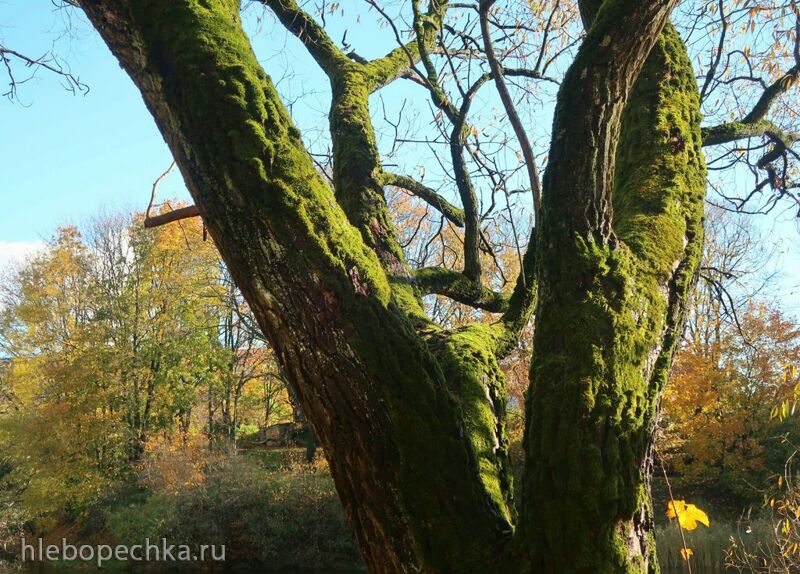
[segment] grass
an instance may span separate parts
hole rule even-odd
[[[59,544],[62,536],[73,545],[141,545],[147,539],[158,544],[162,538],[176,546],[185,544],[194,549],[204,545],[214,545],[218,552],[224,544],[226,571],[257,571],[293,572],[299,569],[306,572],[321,568],[327,571],[357,572],[363,569],[361,558],[324,459],[320,457],[311,464],[305,463],[305,449],[252,450],[241,454],[177,451],[144,460],[134,480],[127,481],[79,516],[59,523],[55,529],[30,534],[30,538],[42,536],[46,544]],[[0,564],[0,572],[58,573],[95,571],[91,564],[70,562],[23,564]],[[132,563],[104,562],[104,571],[129,573]],[[19,548],[9,548],[9,558],[19,554]],[[151,572],[137,565],[136,572]],[[199,571],[191,565],[182,571]],[[236,570],[235,564],[243,565],[243,570]]]
[[[752,548],[760,542],[769,542],[773,533],[768,520],[759,520],[750,524],[751,532],[746,532],[746,527],[731,523],[712,522],[710,527],[699,526],[695,531],[684,531],[687,545],[692,551],[691,561],[693,574],[726,572],[726,551],[735,542],[743,541]],[[659,561],[662,571],[666,573],[688,572],[685,562],[680,553],[682,543],[679,531],[675,523],[656,527],[656,538]]]
[[[141,544],[146,537],[153,541],[164,537],[176,544],[210,544],[226,546],[226,561],[263,565],[281,572],[321,568],[331,571],[337,567],[349,572],[360,571],[362,563],[325,462],[320,456],[312,465],[304,462],[305,449],[254,449],[237,455],[196,453],[178,450],[167,455],[148,459],[140,469],[137,480],[126,483],[82,517],[79,531],[72,532],[82,543],[107,544]],[[709,528],[701,526],[686,534],[687,544],[692,550],[692,570],[694,574],[711,574],[725,571],[726,552],[735,538],[754,548],[760,540],[770,540],[771,530],[768,520],[754,521],[750,533],[707,501],[696,499],[697,504],[709,511],[712,522]],[[682,545],[678,528],[659,512],[656,536],[660,564],[663,572],[671,574],[688,571],[680,552]],[[77,567],[61,564],[62,572],[78,572]],[[115,565],[109,564],[109,571],[114,571]]]

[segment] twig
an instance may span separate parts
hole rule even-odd
[[[680,533],[683,548],[683,552],[688,570],[688,574],[692,574],[689,554],[684,531],[681,525],[671,487],[661,455],[654,448],[655,454],[658,458],[666,484],[673,511],[675,512],[677,525]]]
[[[172,171],[175,166],[174,160],[167,169],[153,183],[150,200],[145,213],[144,224],[144,228],[151,228],[156,227],[180,220],[200,216],[198,208],[194,205],[192,205],[166,212],[152,217],[150,213],[154,203],[157,190],[160,185]],[[204,228],[204,240],[205,238],[205,226]]]

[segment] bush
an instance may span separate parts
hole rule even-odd
[[[174,515],[173,502],[166,493],[156,493],[151,495],[142,502],[136,503],[130,503],[123,507],[109,513],[106,520],[106,526],[114,543],[126,545],[141,544],[146,539],[153,541],[160,539],[163,535],[166,523]]]
[[[165,537],[178,544],[198,545],[202,544],[225,545],[226,560],[269,563],[271,567],[293,567],[304,568],[359,565],[360,557],[331,479],[325,467],[293,463],[293,454],[273,452],[269,457],[232,455],[214,460],[207,465],[202,479],[171,495],[155,494],[143,505],[120,510],[109,517],[108,527],[115,541],[142,540],[146,537]]]

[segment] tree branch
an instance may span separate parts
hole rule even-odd
[[[15,77],[11,61],[12,57],[22,62],[26,68],[42,68],[64,78],[66,89],[74,93],[80,90],[85,96],[89,91],[89,86],[81,82],[79,78],[66,69],[53,54],[49,52],[38,58],[32,58],[0,44],[0,61],[5,69],[9,82],[9,90],[2,94],[12,100],[16,99],[18,85],[27,82],[33,76],[20,80]]]
[[[198,208],[194,205],[181,208],[154,216],[150,215],[155,199],[157,191],[162,182],[167,178],[176,166],[174,160],[165,171],[157,177],[152,186],[151,197],[145,212],[143,224],[144,228],[151,228],[156,227],[180,220],[200,216]]]
[[[160,226],[180,220],[195,217],[199,217],[200,213],[198,209],[195,205],[191,205],[154,216],[149,216],[145,218],[143,223],[145,228],[152,228]]]
[[[532,317],[537,301],[536,266],[537,232],[535,227],[531,230],[529,242],[524,255],[520,272],[509,300],[508,305],[501,318],[504,329],[504,335],[497,351],[498,357],[503,357],[512,351],[519,339],[520,334]]]
[[[777,98],[793,86],[800,76],[800,65],[795,65],[765,90],[751,111],[742,121],[745,123],[753,123],[764,119]]]
[[[703,146],[719,145],[742,139],[770,134],[785,142],[794,142],[800,140],[800,133],[786,133],[770,120],[765,119],[771,107],[777,98],[788,90],[800,77],[800,66],[794,66],[778,80],[768,87],[750,112],[741,121],[724,123],[717,126],[702,128]]]
[[[300,8],[295,0],[260,0],[273,11],[283,26],[301,41],[326,74],[331,75],[341,63],[351,60],[339,49],[323,28],[307,12]]]
[[[728,29],[728,23],[724,8],[724,0],[719,0],[719,11],[721,26],[721,32],[718,44],[716,56],[712,61],[704,81],[700,94],[701,101],[704,101],[707,96],[713,91],[713,87],[709,92],[710,87],[715,75],[722,57],[724,45]]]
[[[800,10],[797,10],[795,27],[796,35],[794,50],[795,64],[784,75],[767,87],[750,112],[740,120],[702,129],[703,142],[704,146],[718,145],[746,138],[768,135],[786,144],[800,140],[800,134],[794,133],[785,133],[777,126],[766,118],[772,106],[779,97],[786,92],[800,80]]]
[[[427,18],[418,32],[422,32],[421,36],[404,43],[393,21],[374,0],[367,0],[370,5],[380,12],[390,25],[398,42],[399,46],[384,56],[369,62],[366,66],[374,81],[371,91],[375,91],[407,73],[420,59],[420,43],[425,46],[432,46],[439,31],[446,13],[448,0],[430,0],[427,12]]]
[[[539,176],[535,158],[528,136],[515,107],[504,78],[503,68],[496,56],[490,34],[488,17],[489,11],[496,0],[482,0],[479,9],[479,17],[485,52],[494,80],[498,92],[509,120],[516,135],[525,160],[529,181],[533,195],[534,211],[534,216],[538,221],[538,214],[540,209],[541,195]],[[524,268],[521,274],[524,278]]]
[[[771,120],[761,119],[761,120],[750,122],[741,121],[724,123],[716,126],[702,128],[703,147],[723,144],[747,138],[762,136],[768,134],[779,135],[780,139],[787,141],[800,141],[800,133],[784,132],[775,124]]]
[[[384,184],[401,188],[409,192],[418,197],[439,211],[450,221],[455,225],[459,227],[464,227],[464,211],[451,203],[434,190],[417,181],[410,177],[384,172],[383,177]]]
[[[497,313],[503,312],[508,308],[509,298],[508,294],[498,293],[486,288],[466,277],[463,273],[438,267],[426,267],[416,271],[415,278],[417,286],[426,294],[435,294],[442,295],[469,306]]]

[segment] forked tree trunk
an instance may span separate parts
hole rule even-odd
[[[689,60],[673,28],[660,33],[675,0],[605,0],[560,91],[535,250],[526,255],[526,266],[536,269],[536,283],[518,290],[503,321],[445,332],[426,320],[385,211],[366,99],[371,89],[397,73],[343,62],[331,46],[313,45],[326,66],[342,66],[343,75],[331,74],[337,109],[330,115],[333,129],[364,141],[336,143],[336,159],[345,165],[364,153],[358,178],[346,180],[351,170],[337,170],[339,200],[317,173],[271,81],[259,66],[241,27],[238,0],[80,0],[90,19],[138,87],[166,140],[218,248],[271,344],[329,459],[335,482],[370,572],[641,572],[655,569],[648,490],[652,426],[682,318],[682,304],[699,259],[704,178],[699,137],[699,105]],[[505,442],[505,384],[497,362],[519,325],[527,319],[536,291],[539,295],[528,419],[522,513],[515,524]],[[269,0],[284,11],[288,25],[298,27],[293,0]],[[654,44],[655,49],[632,96],[630,90]]]

